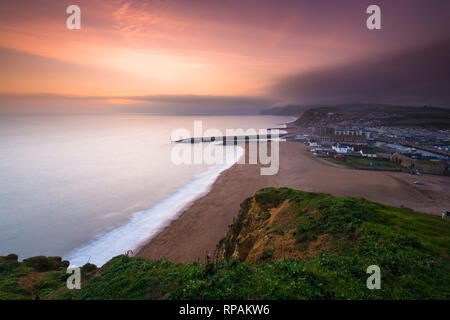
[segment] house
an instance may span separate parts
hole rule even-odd
[[[337,144],[333,144],[332,149],[333,150],[338,153],[345,153],[343,154],[349,153],[354,151],[354,148],[352,146],[335,143]]]
[[[331,136],[329,135],[321,135],[320,138],[321,144],[324,145],[330,145],[332,140],[331,141]]]

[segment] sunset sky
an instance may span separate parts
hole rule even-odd
[[[311,1],[216,1],[164,0],[158,1],[118,0],[50,1],[46,0],[12,1],[5,0],[0,3],[0,109],[5,112],[41,111],[145,110],[151,112],[234,112],[251,111],[289,103],[356,102],[433,103],[450,104],[448,61],[450,30],[450,1],[377,0]],[[382,14],[382,30],[367,30],[365,9],[371,4],[379,4]],[[81,7],[81,30],[66,29],[66,7],[75,3]],[[366,77],[362,72],[375,74],[373,82],[360,81]],[[356,95],[350,88],[356,80],[359,84]],[[421,63],[433,54],[434,64]],[[392,72],[379,73],[384,66]],[[377,91],[371,95],[370,87]],[[346,78],[338,78],[348,72]]]

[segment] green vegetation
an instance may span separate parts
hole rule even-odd
[[[327,113],[332,113],[339,114],[346,118],[359,118],[371,113],[376,117],[370,120],[382,121],[378,125],[406,127],[418,127],[429,128],[446,129],[450,128],[450,109],[435,107],[415,107],[375,104],[343,104],[341,105],[331,105],[327,106],[323,105],[304,107],[298,110],[303,112],[300,118],[295,121],[294,124],[300,126],[316,125],[320,119],[326,117]],[[265,114],[269,114],[272,110],[272,114],[282,114],[284,108],[278,109],[267,110]],[[294,114],[299,114],[302,112],[298,112]],[[385,115],[391,115],[388,117]]]
[[[57,257],[46,257],[40,256],[26,259],[22,262],[17,262],[17,256],[13,255],[4,257],[0,257],[0,299],[19,299],[44,298],[52,294],[54,289],[61,287],[65,282],[67,278],[66,269],[69,263],[63,262]]]
[[[33,271],[33,269],[24,265],[23,263],[20,263],[14,260],[9,260],[5,259],[6,258],[0,258],[0,299],[4,300],[7,299],[25,299],[31,295],[31,289],[24,287],[18,285],[18,279],[25,276],[29,273]]]
[[[69,262],[67,261],[63,263],[60,257],[55,257],[35,256],[37,257],[33,257],[26,259],[23,260],[24,265],[28,266],[34,269],[38,272],[42,272],[55,270],[59,268],[61,266],[65,266],[65,267],[69,266]]]
[[[266,212],[288,202],[290,222],[296,227],[294,246],[296,250],[305,250],[308,244],[325,235],[330,238],[330,245],[309,259],[276,259],[275,250],[265,250],[259,265],[233,259],[209,260],[205,263],[171,263],[164,260],[154,261],[121,255],[112,259],[100,269],[90,266],[82,271],[84,277],[82,289],[69,291],[65,286],[66,275],[63,268],[40,272],[25,263],[0,257],[0,299],[33,299],[37,293],[42,298],[71,299],[450,299],[450,221],[405,209],[387,206],[359,198],[337,197],[326,194],[304,192],[285,188],[266,188],[244,202],[227,235],[240,235],[242,223],[249,211],[256,206],[260,209],[262,222]],[[369,290],[366,286],[367,275],[366,270],[369,265],[378,265],[381,269],[381,290]],[[38,281],[27,287],[20,284],[25,277],[31,278],[30,274],[41,275]],[[233,247],[232,241],[227,242],[223,240],[219,246],[226,256]],[[286,217],[289,213],[277,213]]]
[[[373,146],[375,147],[371,147],[371,149],[377,153],[390,153],[389,151],[379,147]]]
[[[364,158],[345,156],[345,160],[337,160],[333,158],[329,157],[323,158],[330,162],[338,164],[357,169],[401,169],[401,166],[388,160]],[[370,165],[372,162],[372,166]]]
[[[438,128],[445,129],[450,127],[450,118],[409,118],[407,119],[402,119],[394,122],[393,124],[394,126],[403,127],[434,127]]]

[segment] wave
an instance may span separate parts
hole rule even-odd
[[[225,147],[225,152],[233,152],[234,157],[225,157],[232,160],[223,164],[211,166],[207,171],[198,175],[189,183],[183,187],[150,208],[146,210],[134,213],[127,223],[106,233],[99,236],[91,242],[70,252],[65,258],[70,261],[71,265],[81,266],[89,262],[101,267],[104,264],[113,257],[121,254],[125,254],[128,250],[136,250],[144,245],[173,221],[191,204],[197,199],[209,192],[212,186],[221,172],[231,167],[243,154],[242,148],[231,146]]]

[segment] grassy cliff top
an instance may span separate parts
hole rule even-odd
[[[0,299],[34,299],[37,295],[42,299],[396,299],[450,299],[450,222],[439,217],[388,206],[358,198],[336,197],[327,194],[311,193],[285,188],[267,188],[245,200],[227,233],[217,246],[215,258],[203,264],[195,263],[172,263],[164,260],[154,261],[121,255],[112,259],[99,270],[90,264],[82,268],[82,289],[69,291],[65,286],[66,275],[64,262],[54,258],[39,257],[18,262],[14,257],[0,257]],[[366,270],[369,265],[378,265],[381,270],[381,290],[369,290],[366,286],[367,275]]]

